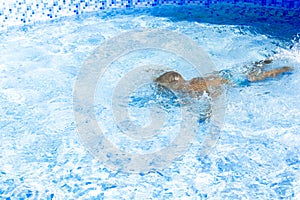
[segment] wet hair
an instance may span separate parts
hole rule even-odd
[[[168,71],[170,72],[167,72],[162,75],[155,80],[155,82],[163,84],[170,84],[175,83],[180,81],[184,81],[183,77],[178,72],[172,71]]]

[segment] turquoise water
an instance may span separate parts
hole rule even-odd
[[[0,111],[0,198],[5,199],[296,199],[300,198],[299,162],[300,148],[299,133],[300,127],[299,84],[300,76],[299,69],[300,61],[299,36],[288,34],[278,37],[277,23],[265,32],[259,24],[242,25],[225,18],[223,22],[215,23],[209,20],[220,18],[171,18],[172,10],[159,10],[141,10],[137,12],[114,11],[103,14],[91,14],[76,18],[66,18],[56,21],[23,27],[17,27],[1,33],[0,64],[0,100],[1,104]],[[163,170],[138,173],[129,173],[112,170],[92,157],[80,141],[73,114],[73,91],[75,82],[83,63],[98,45],[126,31],[143,29],[141,28],[158,28],[170,30],[185,35],[207,51],[217,70],[228,69],[238,72],[244,70],[243,66],[268,57],[276,59],[272,67],[288,65],[295,69],[293,73],[243,87],[229,88],[226,93],[226,109],[224,123],[218,143],[211,151],[209,155],[204,157],[199,155],[203,131],[210,121],[201,122],[194,143],[184,155]],[[146,106],[141,109],[133,108],[133,118],[138,119],[140,124],[145,124],[149,117]],[[106,73],[102,81],[107,82],[114,80],[121,74],[119,69],[115,67]],[[179,65],[174,67],[182,71],[187,79],[195,77],[188,69]],[[288,33],[300,32],[295,24],[287,22],[286,29]],[[143,53],[137,53],[129,61],[142,59]],[[103,122],[111,120],[100,114],[97,119]],[[104,104],[109,97],[104,95],[98,87]],[[158,13],[171,13],[167,16]]]

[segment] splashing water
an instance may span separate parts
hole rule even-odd
[[[300,154],[299,137],[300,129],[299,82],[300,50],[299,35],[289,42],[261,33],[252,26],[215,24],[198,21],[172,20],[166,17],[153,16],[146,10],[137,13],[108,15],[87,15],[77,19],[67,18],[52,22],[30,26],[25,29],[13,28],[0,34],[1,43],[0,54],[0,104],[0,198],[37,199],[145,199],[149,198],[176,199],[190,198],[209,199],[300,199],[300,183],[299,176]],[[295,69],[292,74],[242,87],[228,88],[225,120],[223,129],[218,143],[210,155],[203,157],[198,154],[199,146],[210,121],[200,122],[194,143],[188,151],[168,168],[164,170],[137,174],[120,173],[104,167],[101,162],[97,162],[85,149],[78,138],[72,111],[72,89],[81,66],[88,55],[102,42],[125,31],[156,27],[170,30],[183,34],[192,39],[209,53],[218,70],[229,69],[242,70],[244,65],[269,57],[276,59],[272,67],[288,65]],[[145,125],[149,116],[145,102],[138,95],[150,94],[152,88],[146,86],[132,96],[132,117],[136,119],[138,124]],[[164,57],[188,79],[195,77],[195,73],[186,67],[182,67],[176,59],[171,57]],[[120,73],[120,69],[116,67],[107,72],[104,82],[109,85]],[[170,102],[162,96],[161,102],[176,107],[176,100]],[[94,96],[105,103],[108,98],[103,92],[104,96]],[[101,115],[101,121],[108,120],[105,115]],[[138,55],[137,59],[144,59],[145,55]],[[127,146],[120,140],[119,146]],[[98,109],[99,114],[106,111]],[[163,144],[165,138],[160,136]]]

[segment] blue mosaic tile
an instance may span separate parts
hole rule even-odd
[[[213,6],[214,4],[221,3],[235,4],[240,5],[249,4],[266,7],[276,7],[282,9],[292,10],[296,10],[300,12],[300,0],[12,0],[0,3],[0,29],[4,29],[10,26],[28,24],[38,21],[50,20],[65,16],[78,15],[87,12],[93,12],[105,9],[106,8],[118,8],[141,7],[150,7],[162,5],[194,5]]]

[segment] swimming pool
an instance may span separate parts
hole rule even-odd
[[[234,5],[220,4],[214,6],[200,7],[189,6],[107,10],[95,13],[89,13],[21,26],[9,27],[1,32],[0,67],[1,86],[0,131],[1,150],[0,171],[0,198],[5,199],[296,199],[300,199],[299,144],[300,117],[299,94],[299,78],[300,53],[299,38],[300,28],[297,20],[298,12],[284,15],[284,10],[268,7],[268,9],[252,7],[247,4]],[[291,74],[242,87],[226,88],[226,109],[223,124],[218,142],[206,157],[199,154],[202,141],[211,122],[207,121],[198,122],[194,143],[177,159],[163,169],[144,171],[133,173],[113,170],[102,161],[96,159],[87,151],[88,147],[80,139],[74,116],[74,88],[80,71],[97,47],[129,31],[138,31],[146,28],[166,30],[180,34],[193,41],[208,53],[215,66],[216,70],[231,69],[237,72],[243,69],[244,65],[269,57],[275,57],[274,66],[290,65],[295,69]],[[129,142],[119,141],[111,135],[113,129],[106,124],[113,122],[106,111],[109,107],[112,88],[120,78],[131,70],[134,65],[142,60],[146,70],[155,69],[153,76],[158,76],[160,69],[167,65],[182,72],[188,80],[196,75],[185,61],[165,51],[141,49],[118,59],[107,70],[99,82],[95,96],[95,104],[96,116],[101,128],[108,130],[106,135],[121,148],[126,148]],[[138,93],[147,94],[151,89],[146,85],[135,92],[130,118],[140,125],[147,125],[150,118],[149,108],[139,97]],[[172,129],[165,132],[174,137],[180,118],[176,104],[167,119]],[[157,137],[161,141],[167,142],[168,137]],[[163,102],[169,98],[162,95]],[[175,105],[173,101],[166,105]]]

